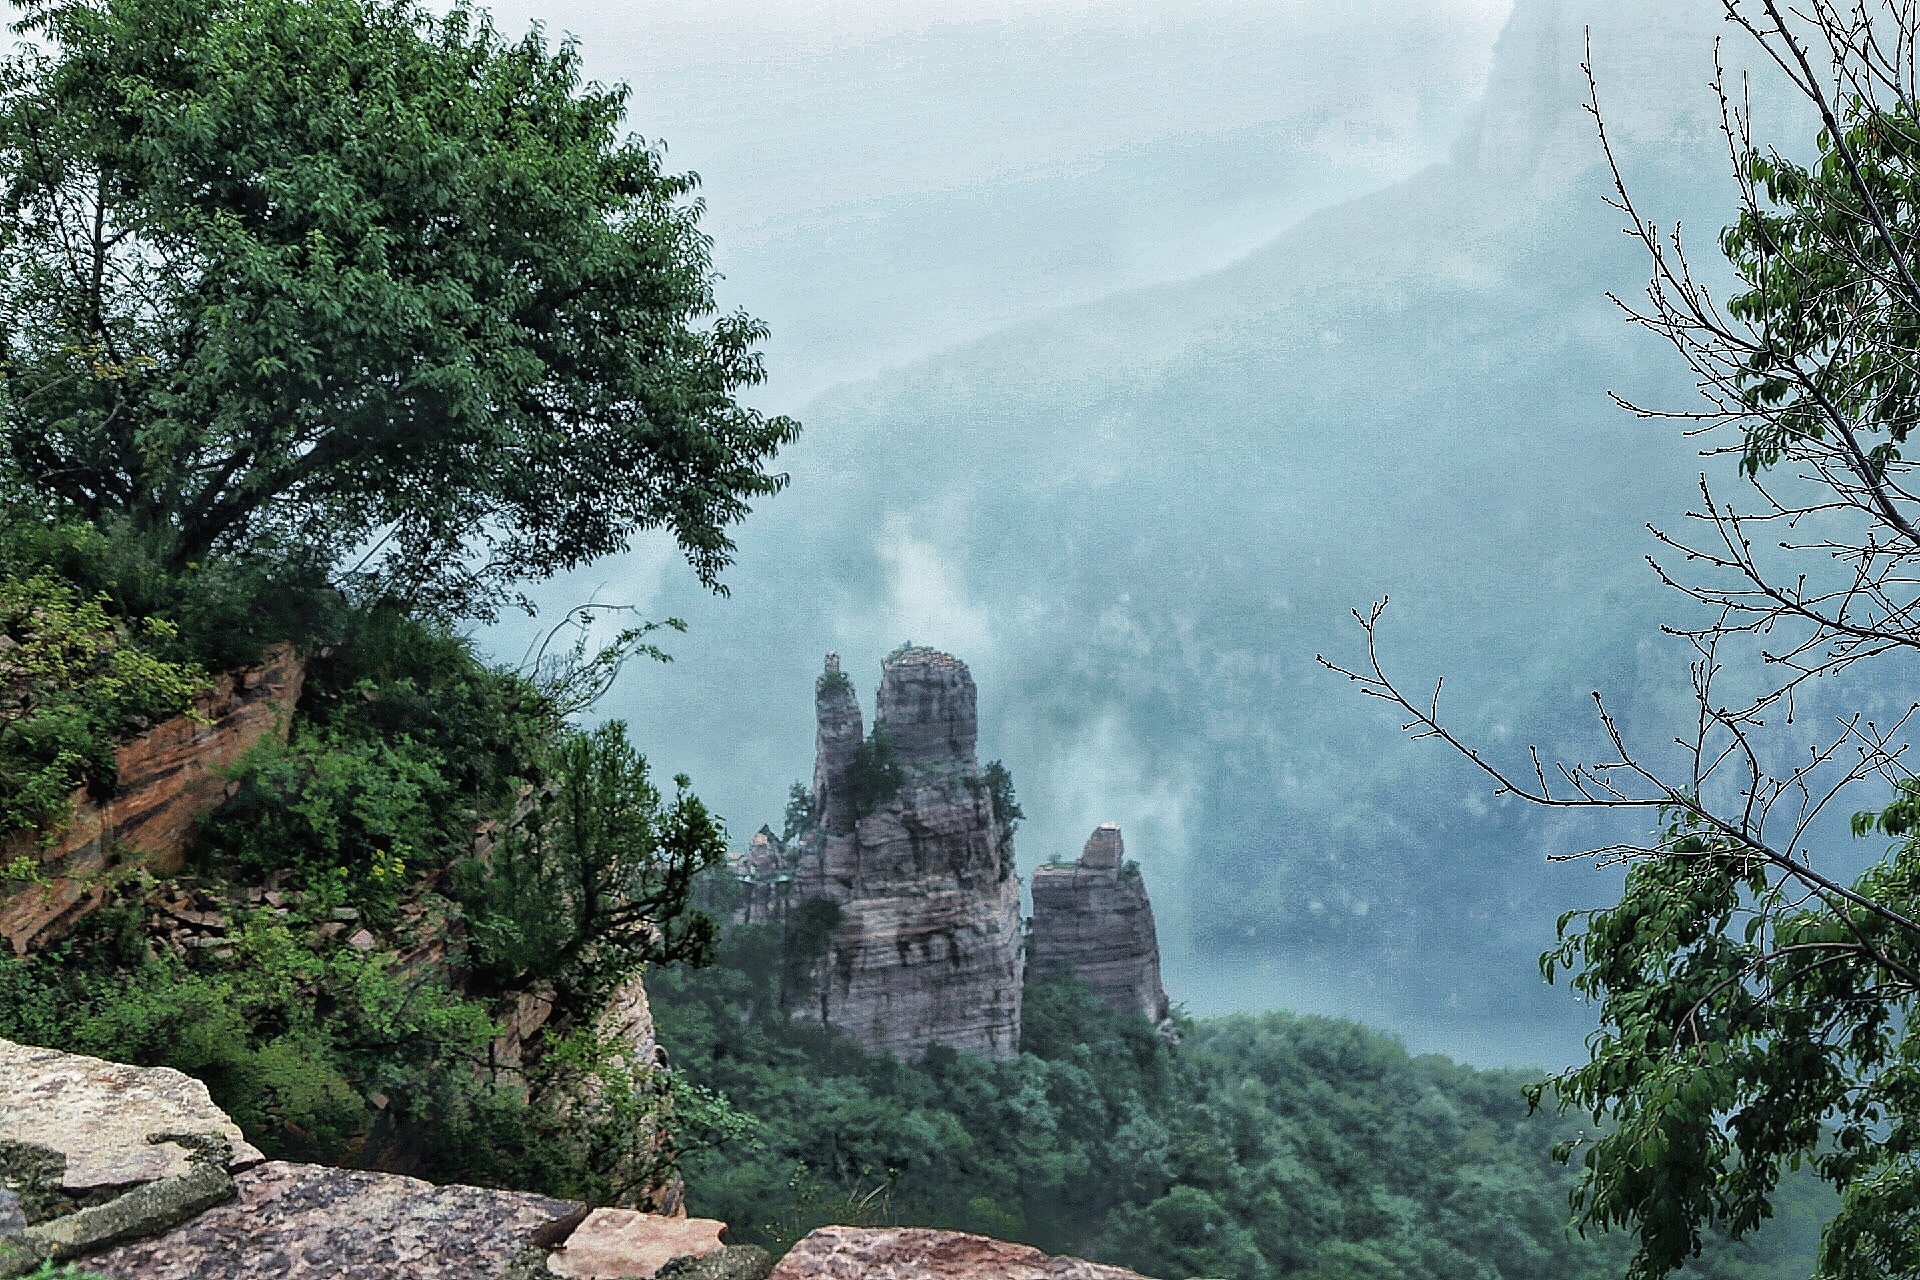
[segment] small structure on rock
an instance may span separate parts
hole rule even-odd
[[[872,738],[865,736],[859,699],[832,653],[816,685],[817,747],[811,826],[801,834],[792,897],[796,913],[815,899],[835,903],[839,918],[812,965],[812,985],[794,1011],[815,1017],[870,1049],[916,1058],[934,1044],[1002,1059],[1018,1054],[1022,976],[1022,922],[1010,827],[976,758],[976,689],[965,662],[934,649],[905,647],[883,661]]]
[[[1168,998],[1162,983],[1156,932],[1151,904],[1137,865],[1126,861],[1120,827],[1106,822],[1094,830],[1076,863],[1037,866],[1031,878],[1033,909],[1028,946],[1033,972],[1068,971],[1088,982],[1101,1000],[1118,1011],[1141,1014],[1157,1025],[1164,1037],[1173,1034]]]
[[[738,924],[761,924],[783,921],[786,917],[794,878],[793,860],[786,845],[764,824],[750,840],[746,851],[730,851],[727,856],[728,869],[740,887],[740,902],[731,910],[731,919]]]

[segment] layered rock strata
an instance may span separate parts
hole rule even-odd
[[[0,901],[0,933],[20,956],[56,941],[107,898],[118,875],[138,867],[161,877],[179,871],[195,822],[227,799],[231,785],[221,773],[269,733],[285,737],[304,677],[304,662],[290,645],[272,648],[260,665],[219,676],[212,690],[197,701],[193,715],[173,718],[122,744],[115,752],[118,787],[111,800],[96,802],[83,790],[74,792],[72,821],[59,838],[42,847],[35,832],[22,833],[0,845],[0,866],[26,854],[40,862],[40,880]]]
[[[813,827],[803,835],[791,901],[826,899],[839,905],[840,919],[813,971],[813,987],[796,1011],[816,1017],[870,1049],[916,1059],[934,1044],[1002,1059],[1018,1054],[1022,968],[1022,925],[1009,828],[995,806],[976,759],[976,689],[966,665],[948,653],[909,647],[883,662],[873,738],[864,751],[859,702],[833,654],[817,686],[818,733]]]
[[[1121,830],[1109,822],[1095,829],[1075,864],[1037,866],[1030,879],[1034,911],[1028,941],[1029,964],[1034,972],[1068,971],[1088,982],[1101,1000],[1118,1011],[1141,1014],[1170,1034],[1169,1003],[1162,981],[1152,906],[1137,866],[1126,862]]]

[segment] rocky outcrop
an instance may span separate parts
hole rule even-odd
[[[1126,862],[1120,827],[1108,822],[1092,832],[1077,863],[1036,867],[1030,880],[1034,911],[1028,939],[1029,965],[1033,972],[1068,971],[1088,982],[1102,1001],[1119,1011],[1142,1014],[1170,1035],[1169,1002],[1162,983],[1152,907],[1137,866]]]
[[[79,1260],[85,1271],[119,1280],[332,1280],[535,1280],[543,1274],[585,1280],[649,1279],[672,1263],[727,1253],[732,1275],[753,1276],[752,1252],[725,1249],[722,1222],[587,1206],[525,1193],[433,1184],[397,1174],[265,1161],[196,1081],[166,1068],[137,1068],[0,1040],[0,1276],[25,1274],[47,1257]],[[629,1001],[620,1006],[629,1020],[645,1014]],[[651,1041],[650,1019],[638,1041]]]
[[[0,933],[20,956],[57,940],[106,899],[117,879],[139,868],[163,877],[179,870],[196,821],[225,800],[231,785],[220,773],[269,733],[285,737],[305,673],[302,658],[289,645],[273,648],[260,665],[220,676],[212,691],[197,700],[194,714],[167,720],[116,749],[117,791],[111,799],[97,802],[82,789],[73,795],[73,821],[55,842],[40,848],[36,832],[21,833],[0,846],[0,866],[24,855],[38,860],[41,879],[0,901]]]
[[[0,1148],[30,1147],[53,1155],[59,1171],[35,1180],[34,1193],[84,1204],[99,1194],[188,1173],[210,1140],[224,1147],[226,1165],[239,1170],[265,1158],[246,1141],[240,1129],[212,1102],[205,1084],[170,1068],[137,1068],[85,1056],[0,1041]],[[26,1181],[27,1175],[18,1171],[10,1176]]]
[[[236,1177],[234,1198],[171,1230],[85,1257],[85,1270],[118,1280],[327,1280],[349,1276],[376,1280],[494,1280],[532,1243],[537,1232],[576,1213],[578,1204],[530,1194],[459,1186],[439,1186],[397,1175],[271,1161]]]
[[[628,1210],[601,1208],[593,1210],[568,1237],[565,1244],[548,1258],[545,1266],[561,1280],[614,1280],[631,1276],[653,1276],[671,1260],[700,1258],[723,1250],[726,1224],[711,1219],[667,1218]]]
[[[820,897],[838,904],[841,918],[813,972],[813,988],[796,1012],[814,1016],[870,1049],[916,1058],[934,1044],[1002,1059],[1018,1053],[1022,967],[1019,886],[1013,872],[1010,832],[985,783],[975,753],[975,685],[964,663],[937,650],[910,647],[884,661],[876,711],[875,741],[861,759],[859,706],[833,654],[818,686],[819,752],[815,773],[815,825],[803,836],[792,897],[796,905]],[[894,775],[882,769],[890,750]]]
[[[1146,1280],[1137,1272],[1071,1258],[1050,1256],[1032,1247],[959,1232],[910,1228],[867,1229],[839,1226],[819,1228],[796,1244],[774,1269],[769,1280]]]
[[[728,852],[728,868],[739,888],[739,901],[730,914],[733,922],[739,924],[766,924],[785,920],[795,876],[789,849],[764,825],[750,840],[746,850]]]
[[[856,816],[851,774],[864,737],[861,709],[851,680],[842,671],[838,653],[826,655],[824,672],[816,681],[816,760],[813,784],[814,814],[823,830],[833,833],[852,832]]]

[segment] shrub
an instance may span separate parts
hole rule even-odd
[[[333,906],[343,902],[390,903],[401,889],[408,868],[444,863],[457,845],[461,831],[449,828],[446,802],[450,788],[438,755],[405,737],[389,740],[349,737],[337,728],[303,726],[288,744],[267,741],[254,748],[234,771],[236,793],[207,825],[206,853],[227,858],[243,873],[259,878],[286,867],[298,872],[303,886]]]
[[[724,834],[680,775],[670,803],[651,782],[645,759],[627,742],[624,724],[615,721],[592,731],[565,733],[552,754],[552,784],[536,793],[525,817],[487,857],[468,859],[456,871],[456,891],[467,907],[476,965],[502,986],[549,983],[561,1012],[585,1015],[644,964],[681,960],[700,965],[710,958],[715,929],[707,915],[686,910],[696,875],[724,862]]]
[[[48,573],[23,578],[0,575],[0,834],[37,826],[50,838],[65,826],[70,792],[83,784],[104,795],[117,783],[113,749],[116,737],[189,710],[193,697],[209,685],[198,667],[157,657],[150,646],[172,638],[172,626],[157,619],[138,626],[115,622],[99,598],[89,599]]]
[[[889,737],[876,726],[857,749],[849,771],[849,786],[856,812],[860,817],[868,816],[896,796],[905,781],[904,768],[896,761]]]

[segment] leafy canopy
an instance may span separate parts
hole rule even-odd
[[[666,173],[661,150],[620,134],[627,90],[583,83],[575,46],[501,37],[485,15],[458,3],[444,18],[403,0],[26,0],[20,30],[39,42],[0,62],[0,399],[12,486],[97,524],[128,523],[177,569],[217,553],[274,541],[354,558],[411,598],[485,609],[512,580],[545,575],[623,548],[638,529],[667,528],[710,586],[730,558],[729,525],[785,481],[765,467],[798,426],[736,404],[735,393],[761,379],[758,321],[718,315],[694,176]]]

